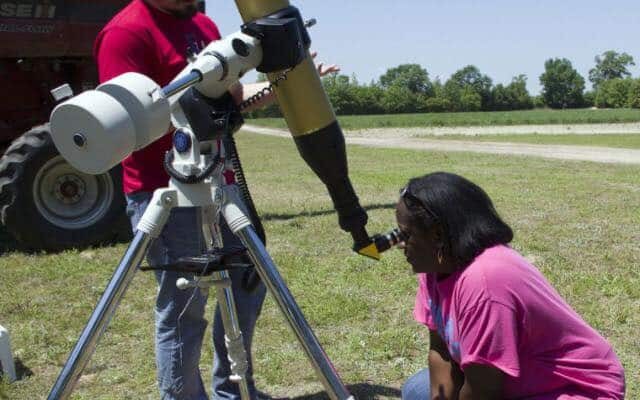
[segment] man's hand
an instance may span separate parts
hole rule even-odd
[[[324,67],[324,63],[316,63],[316,68],[318,72],[320,77],[322,77],[328,74],[332,73],[336,73],[340,71],[340,69],[336,64],[332,64],[328,66]],[[312,60],[313,58],[314,60],[317,55],[317,51],[316,53],[315,51],[311,53]]]

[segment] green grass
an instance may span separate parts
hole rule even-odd
[[[339,116],[338,120],[344,130],[394,127],[434,127],[512,125],[563,124],[608,123],[635,122],[640,121],[640,109],[614,109],[594,110],[590,109],[564,110],[538,109],[534,110],[501,112],[477,112],[406,114],[358,116]],[[286,128],[286,122],[280,118],[261,118],[248,120],[251,124],[279,128]]]
[[[635,134],[575,135],[519,134],[512,135],[508,134],[490,134],[488,135],[421,135],[416,137],[432,140],[455,140],[485,142],[529,143],[530,144],[594,146],[635,149],[640,149],[640,134]]]
[[[408,178],[439,169],[461,174],[483,186],[516,233],[514,246],[532,260],[573,307],[612,343],[627,372],[628,399],[640,398],[640,314],[640,256],[639,167],[478,154],[430,152],[349,147],[351,177],[363,204],[369,211],[371,234],[394,227],[393,205],[399,189]],[[400,252],[390,252],[378,263],[352,254],[349,236],[340,230],[324,187],[301,160],[291,140],[240,133],[238,143],[254,199],[264,218],[271,252],[291,290],[332,361],[357,398],[396,398],[403,379],[426,364],[427,335],[424,329],[412,321],[411,313],[416,283]],[[44,399],[125,249],[125,245],[56,254],[31,255],[9,250],[0,257],[0,323],[11,331],[14,353],[30,375],[11,385],[0,383],[0,399]],[[74,394],[73,399],[157,399],[153,350],[153,326],[154,278],[148,273],[137,274]],[[269,297],[258,324],[254,345],[256,378],[260,389],[282,396],[309,395],[323,391],[310,366],[273,301]],[[208,386],[210,379],[211,344],[206,340],[201,367]]]

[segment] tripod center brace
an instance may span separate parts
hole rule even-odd
[[[50,400],[68,398],[98,343],[153,239],[159,235],[173,207],[199,207],[203,215],[203,233],[208,240],[212,237],[209,225],[215,227],[220,216],[224,218],[233,232],[244,244],[259,276],[275,299],[331,398],[337,400],[352,398],[318,341],[286,285],[245,211],[251,204],[243,203],[234,187],[223,185],[221,155],[227,146],[217,150],[217,140],[226,138],[243,123],[238,111],[230,110],[227,89],[251,68],[267,73],[272,80],[278,78],[278,71],[289,70],[287,78],[274,88],[282,111],[301,155],[326,186],[338,214],[340,227],[352,235],[356,252],[377,259],[384,248],[380,246],[379,237],[370,238],[366,231],[367,216],[349,181],[344,138],[308,52],[310,41],[298,9],[281,0],[235,0],[245,23],[241,31],[208,45],[168,86],[162,88],[143,74],[126,73],[66,101],[56,107],[51,116],[52,137],[59,151],[68,162],[81,171],[94,174],[106,172],[134,151],[143,148],[164,134],[171,123],[175,127],[174,146],[165,163],[171,177],[168,188],[157,189],[137,228],[137,232],[121,260],[49,395]],[[242,342],[226,270],[215,270],[213,274],[230,350],[238,359],[234,376],[239,383],[243,399],[249,397],[243,379],[244,349],[238,350],[234,343]],[[210,251],[222,245],[207,240]]]

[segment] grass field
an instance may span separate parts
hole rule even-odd
[[[431,140],[458,140],[467,141],[490,142],[524,143],[531,144],[558,145],[566,145],[589,146],[608,147],[634,149],[640,149],[640,134],[617,134],[595,135],[557,135],[525,134],[509,135],[498,134],[500,135],[447,135],[437,136],[431,135],[417,136],[419,137]]]
[[[589,109],[565,110],[536,109],[536,110],[500,112],[477,112],[406,114],[358,116],[339,116],[338,119],[343,130],[394,127],[433,127],[466,126],[517,125],[560,124],[609,123],[636,122],[640,121],[640,109],[613,109],[593,110]],[[261,118],[259,119],[251,119],[250,123],[258,125],[285,129],[286,125],[282,118]]]
[[[439,169],[459,173],[480,184],[490,194],[504,218],[513,226],[516,236],[513,245],[536,264],[570,304],[613,345],[627,372],[627,399],[640,399],[640,269],[640,210],[640,167],[463,153],[447,153],[349,147],[351,178],[370,217],[369,232],[378,232],[394,227],[393,209],[398,190],[409,178]],[[237,141],[253,196],[264,219],[271,254],[323,346],[357,399],[398,398],[402,380],[426,364],[427,331],[412,321],[411,314],[416,283],[400,252],[388,252],[380,263],[353,255],[348,235],[340,231],[325,189],[302,161],[290,139],[240,134]],[[11,385],[0,383],[0,399],[34,399],[45,398],[126,247],[122,245],[56,254],[27,254],[14,251],[10,241],[4,240],[0,260],[0,323],[9,329],[23,379]],[[147,273],[137,274],[75,392],[73,399],[157,399],[153,350],[153,325],[154,279]],[[323,390],[274,302],[268,298],[257,328],[253,347],[258,388],[279,396],[310,399]],[[201,367],[208,386],[210,379],[211,344],[206,340]]]

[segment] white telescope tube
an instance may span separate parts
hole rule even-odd
[[[72,165],[81,171],[92,174],[99,174],[107,171],[136,150],[142,148],[167,132],[170,126],[170,108],[168,100],[161,95],[160,87],[152,80],[144,75],[136,73],[125,73],[99,86],[94,90],[87,91],[57,106],[51,114],[51,127],[53,140],[59,152]]]
[[[262,59],[262,51],[258,39],[239,32],[209,44],[172,82],[178,82],[182,78],[194,72],[202,78],[166,93],[153,80],[139,73],[125,73],[100,85],[94,90],[86,91],[56,106],[51,115],[52,138],[59,152],[73,166],[84,173],[97,174],[104,173],[124,159],[134,151],[145,147],[165,134],[171,126],[170,121],[174,121],[174,126],[185,126],[178,100],[183,91],[193,86],[205,96],[215,98],[222,96],[243,74],[259,65]]]
[[[52,113],[50,121],[53,141],[60,154],[74,167],[83,172],[91,174],[99,174],[104,172],[115,165],[133,151],[136,141],[135,125],[124,106],[114,98],[103,92],[90,90],[72,98],[57,106]]]

